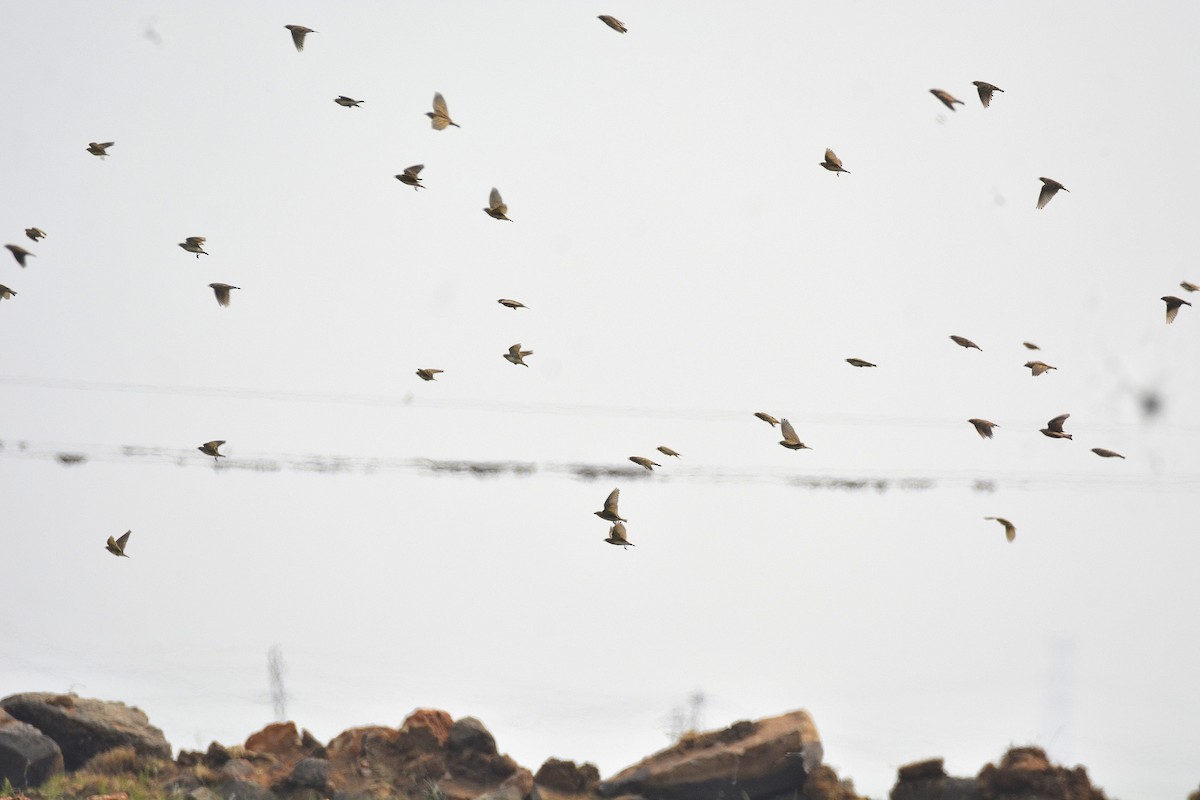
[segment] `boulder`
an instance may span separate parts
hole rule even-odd
[[[575,762],[549,758],[539,769],[533,778],[532,800],[573,800],[592,797],[600,782],[599,772],[595,765],[587,763],[577,766]]]
[[[500,783],[517,771],[518,765],[510,757],[498,753],[494,738],[478,718],[464,717],[454,722],[449,732],[446,744],[446,767],[457,782],[482,786],[490,786]]]
[[[142,711],[119,702],[108,702],[90,698],[81,698],[74,694],[25,693],[9,696],[0,701],[0,707],[13,717],[30,724],[55,741],[61,747],[65,769],[76,770],[94,755],[125,745],[132,746],[138,754],[170,760],[171,749],[161,730],[149,724],[148,718]]]
[[[316,789],[320,791],[325,789],[328,783],[329,775],[329,761],[322,758],[310,758],[300,760],[293,769],[288,779],[289,784],[299,787]]]
[[[957,778],[948,776],[944,768],[943,758],[934,758],[902,765],[898,770],[897,781],[889,793],[890,800],[978,800],[979,796],[975,780],[968,778]]]
[[[855,791],[852,781],[840,779],[835,770],[826,765],[818,765],[807,775],[803,795],[806,800],[861,800]]]
[[[822,749],[815,725],[807,712],[799,710],[753,722],[741,721],[725,729],[691,736],[625,769],[598,786],[598,793],[607,797],[629,794],[672,800],[717,796],[721,792],[752,800],[803,791],[807,777],[820,763]]]
[[[426,730],[437,741],[439,748],[447,743],[453,723],[453,719],[447,712],[436,709],[416,709],[406,718],[400,728],[401,731],[407,731]]]
[[[252,781],[236,778],[231,778],[223,781],[215,787],[216,793],[224,800],[277,800],[277,796],[270,790]]]
[[[41,785],[52,776],[64,770],[64,758],[61,750],[55,742],[32,725],[19,721],[0,709],[0,786],[7,780],[16,788]]]
[[[220,768],[219,773],[223,778],[230,779],[250,779],[254,777],[256,772],[254,765],[248,760],[241,758],[232,758],[224,763]]]
[[[998,765],[987,764],[975,778],[981,800],[1012,800],[1035,796],[1043,800],[1107,800],[1102,790],[1091,786],[1085,767],[1077,766],[1072,769],[1052,765],[1043,750],[1037,747],[1017,747],[1009,749]]]

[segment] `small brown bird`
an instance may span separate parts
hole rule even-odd
[[[981,438],[988,439],[993,438],[993,428],[1000,425],[984,419],[976,418],[972,418],[967,421],[974,426]]]
[[[653,471],[653,467],[660,467],[661,465],[654,462],[647,458],[639,456],[631,456],[628,460],[644,468],[648,471]]]
[[[115,142],[108,142],[102,143],[90,142],[86,150],[90,153],[103,159],[107,156],[107,148],[114,146]]]
[[[17,292],[13,291],[8,287],[0,284],[0,300],[8,299],[17,295]]]
[[[514,310],[518,308],[528,308],[524,304],[518,301],[510,299],[502,298],[497,301],[498,303],[507,308]]]
[[[964,348],[969,349],[973,348],[982,351],[980,347],[972,341],[964,337],[956,335],[950,335],[950,337],[955,343]]]
[[[1039,430],[1042,434],[1050,438],[1067,439],[1073,439],[1073,436],[1063,430],[1063,425],[1070,414],[1063,414],[1049,421],[1046,428]]]
[[[26,261],[27,257],[36,255],[19,245],[7,244],[4,246],[10,251],[20,267],[24,268],[27,266]]]
[[[1169,324],[1173,323],[1181,306],[1184,305],[1192,306],[1191,302],[1174,296],[1164,296],[1159,298],[1166,303],[1166,323]]]
[[[107,538],[106,547],[107,551],[119,557],[128,557],[124,551],[132,531],[128,531],[117,539],[111,536]]]
[[[627,33],[627,29],[625,25],[614,17],[609,15],[599,15],[598,18],[599,19],[612,29],[621,33]]]
[[[1008,542],[1014,541],[1016,533],[1016,527],[1009,521],[1007,519],[995,517],[985,517],[984,520],[990,520],[999,522],[1004,528],[1006,538]]]
[[[626,548],[630,546],[635,546],[630,542],[626,538],[627,533],[624,525],[620,522],[616,522],[610,529],[609,536],[604,540],[608,543]]]
[[[1031,369],[1032,376],[1036,377],[1044,373],[1049,370],[1056,370],[1057,368],[1040,361],[1029,361],[1024,364],[1024,367]]]
[[[765,422],[769,423],[773,427],[779,424],[779,420],[775,418],[771,415],[765,412],[755,412],[754,416]]]
[[[1044,208],[1060,189],[1069,192],[1060,182],[1046,177],[1040,177],[1039,179],[1044,185],[1040,191],[1037,206],[1038,210]]]
[[[506,360],[515,365],[522,365],[527,367],[530,366],[523,361],[524,356],[532,355],[534,351],[521,350],[521,343],[511,345],[508,351],[503,356]]]
[[[446,129],[449,126],[462,127],[452,121],[448,113],[446,101],[440,93],[435,93],[433,100],[433,112],[426,112],[426,116],[430,118],[433,129],[438,131]]]
[[[992,99],[993,92],[1004,92],[999,87],[983,81],[973,81],[972,83],[977,87],[978,93],[982,104],[985,108],[989,107]]]
[[[196,254],[197,260],[201,254],[208,255],[206,251],[202,248],[207,237],[195,236],[187,238],[184,242],[177,244],[183,249],[188,252]]]
[[[819,163],[819,165],[830,171],[837,173],[843,173],[850,174],[848,170],[843,169],[842,162],[831,149],[827,148],[825,152],[825,160]]]
[[[341,106],[349,108],[358,107],[366,101],[361,100],[357,100],[344,96],[340,96],[335,98],[334,102]]]
[[[846,361],[853,366],[858,368],[871,367],[876,367],[876,364],[857,358],[847,358]]]
[[[426,368],[421,368],[416,371],[417,376],[426,381],[431,381],[435,380],[435,375],[444,372],[440,369]]]
[[[291,32],[291,35],[296,51],[300,52],[304,50],[305,38],[307,34],[317,32],[302,25],[289,25],[283,26]]]
[[[25,229],[24,231],[27,237],[36,242],[46,237],[46,233],[40,229],[35,227]]]
[[[1125,456],[1112,450],[1104,448],[1097,447],[1090,450],[1092,452],[1101,457],[1106,458],[1118,458],[1125,459]]]
[[[415,191],[423,187],[419,173],[423,170],[424,164],[418,164],[406,168],[403,173],[395,176],[399,181],[407,185],[413,186]]]
[[[660,452],[669,457],[674,457],[679,458],[681,454],[666,446],[658,446],[656,449]]]
[[[1179,283],[1182,288],[1189,292],[1195,292],[1200,290],[1200,285],[1195,284],[1185,281]]]
[[[965,104],[944,90],[940,89],[930,89],[929,91],[951,111],[955,111],[954,104]]]
[[[1029,350],[1040,350],[1039,346],[1031,342],[1026,341],[1022,343],[1025,348]]]
[[[615,522],[627,522],[627,520],[619,516],[618,506],[620,489],[616,488],[609,494],[604,503],[603,509],[593,513],[606,521]]]
[[[205,443],[197,448],[206,455],[214,457],[214,461],[226,455],[219,452],[219,447],[225,444],[225,440],[214,440]]]
[[[220,306],[228,306],[230,302],[231,290],[236,289],[240,290],[240,287],[238,287],[223,283],[210,283],[209,287],[213,289],[216,299]]]
[[[784,418],[780,420],[781,431],[784,438],[778,443],[783,447],[794,450],[805,449],[812,449],[800,441],[793,427],[787,419]]]
[[[507,210],[507,206],[503,201],[499,192],[494,186],[489,194],[489,206],[483,209],[488,215],[495,219],[501,220],[512,221],[506,216]]]

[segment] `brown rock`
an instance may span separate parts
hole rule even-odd
[[[37,786],[64,770],[64,758],[61,750],[55,742],[32,725],[19,721],[0,709],[0,786],[7,780],[15,787]]]
[[[474,717],[465,717],[453,722],[446,744],[446,761],[449,772],[455,780],[479,786],[493,786],[505,780],[517,770],[518,766],[510,757],[498,753],[494,738],[482,723]]]
[[[289,721],[285,723],[272,723],[247,738],[244,745],[247,751],[271,754],[283,760],[293,756],[300,759],[301,738],[294,723]]]
[[[899,768],[897,780],[902,782],[940,778],[948,776],[944,768],[944,758],[933,758],[904,765]]]
[[[0,700],[0,707],[17,719],[30,724],[55,741],[61,749],[66,770],[76,770],[94,755],[125,745],[132,746],[139,754],[164,759],[170,759],[171,749],[161,730],[151,725],[143,711],[119,702],[108,702],[69,694],[35,693],[15,694]]]
[[[600,781],[598,770],[595,765],[588,762],[576,767],[576,762],[549,758],[539,769],[532,779],[536,786],[568,794],[587,794],[595,791]]]
[[[890,800],[978,800],[979,796],[976,783],[973,779],[949,777],[945,771],[943,758],[935,758],[912,763],[899,767],[896,783],[889,794]]]
[[[835,770],[825,765],[818,765],[806,778],[803,795],[808,800],[861,800],[854,790],[852,780],[840,780]]]
[[[980,797],[984,800],[1015,800],[1035,795],[1042,800],[1107,800],[1102,790],[1092,787],[1085,768],[1078,766],[1069,770],[1063,767],[1052,765],[1041,747],[1016,747],[1009,750],[1000,761],[999,765],[988,764],[981,770],[976,779]]]
[[[819,765],[822,749],[815,725],[807,712],[800,710],[752,722],[738,722],[726,729],[692,736],[625,769],[598,787],[599,794],[609,797],[625,794],[636,794],[668,800],[683,800],[716,795],[721,792],[746,793],[751,799],[796,792],[804,789],[807,775]]]
[[[453,725],[453,719],[447,712],[436,709],[416,709],[406,718],[400,728],[401,731],[407,730],[414,731],[418,729],[427,729],[440,746],[446,745]]]

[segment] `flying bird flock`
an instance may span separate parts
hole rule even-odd
[[[618,510],[620,488],[614,488],[594,514],[609,525],[605,542],[626,549],[634,544],[627,539],[626,520]],[[763,410],[751,414],[781,433],[780,447],[795,451],[810,450],[788,418],[778,418]],[[435,133],[461,127],[451,116],[446,98],[439,92],[433,92],[430,111],[423,112]],[[1059,192],[1071,191],[1055,178],[1037,177],[1041,185],[1031,206],[1043,211]],[[497,187],[491,188],[483,212],[496,221],[510,221],[509,208]],[[1074,436],[1063,428],[1070,414],[1063,413],[1049,420],[1040,432],[1048,438],[1071,441]],[[518,341],[499,354],[512,365],[531,368],[527,358],[535,354]],[[976,79],[973,83],[983,109],[988,109],[1004,90],[991,83]],[[414,164],[393,177],[415,191],[427,188],[420,177],[425,164]],[[209,255],[206,236],[191,235],[177,245],[197,259]],[[841,174],[852,175],[832,148],[826,148],[819,166],[841,178]],[[1187,300],[1170,294],[1162,297],[1167,325],[1175,322],[1182,307],[1193,305]],[[307,36],[318,32],[303,25],[285,24],[296,52],[304,52]],[[983,440],[992,440],[1000,424],[975,416],[967,420]],[[927,90],[948,110],[956,113],[967,104],[942,88]],[[230,306],[231,292],[241,288],[224,282],[208,283],[220,307]],[[31,267],[29,259],[37,255],[19,244],[5,244],[20,269]],[[198,446],[197,450],[216,464],[226,455],[220,451],[224,440],[211,440]],[[109,535],[105,547],[113,556],[128,557],[125,551],[130,537],[129,530],[117,539]],[[111,157],[115,142],[88,142],[85,151],[101,160]],[[1022,365],[1036,378],[1060,368],[1035,359]],[[641,455],[632,455],[627,460],[651,473],[663,465]],[[421,366],[414,373],[423,382],[436,382],[443,369]],[[628,34],[628,26],[613,16],[601,15],[597,18],[616,33]],[[1001,525],[1009,543],[1015,540],[1016,526],[1004,517],[983,516]],[[949,338],[962,349],[983,352],[983,348],[967,337],[953,333]],[[333,102],[347,109],[362,109],[366,101],[339,94]],[[883,370],[888,368],[856,356],[843,359],[853,367]],[[507,297],[496,301],[505,309],[533,314],[522,302]],[[39,246],[48,234],[38,227],[23,228],[26,239]],[[1104,459],[1126,459],[1123,455],[1098,445],[1090,451]],[[656,447],[665,460],[682,458],[680,453],[664,444]],[[1021,102],[1018,93],[1004,98],[989,114],[1002,113],[999,106]],[[0,285],[0,300],[13,300],[19,293],[5,285]],[[1179,284],[1187,292],[1196,292],[1200,286],[1184,281]],[[1032,342],[1021,342],[1028,351],[1042,349]],[[961,353],[960,358],[979,357]],[[1019,358],[1012,365],[1020,366]]]

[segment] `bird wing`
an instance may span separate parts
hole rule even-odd
[[[785,418],[780,421],[780,423],[782,434],[786,442],[795,444],[800,442],[800,441],[791,423]]]
[[[419,175],[424,166],[422,163],[417,165],[411,166],[404,170],[404,174],[409,176],[415,178]]]
[[[501,195],[497,189],[494,186],[491,190],[489,197],[489,205],[491,209],[496,210],[506,211],[506,207],[503,202]]]
[[[973,83],[977,86],[978,93],[983,106],[988,107],[992,98],[993,87],[991,85],[984,82],[977,81]]]
[[[305,37],[308,30],[300,26],[295,26],[289,25],[288,27],[291,33],[295,48],[298,52],[303,51]]]
[[[606,499],[604,503],[604,511],[605,511],[615,516],[619,516],[618,510],[619,494],[620,491],[618,487],[612,491]]]
[[[520,343],[518,343],[513,345],[508,349],[508,353],[515,358],[519,358],[521,355],[521,347]]]
[[[1037,206],[1038,209],[1044,208],[1046,204],[1050,201],[1057,191],[1058,187],[1045,182],[1044,185],[1040,191]]]
[[[842,167],[842,163],[841,161],[832,150],[827,148],[825,152],[825,160],[837,167]]]
[[[433,100],[433,108],[436,116],[448,118],[448,110],[446,102],[444,98],[440,93],[435,93]]]
[[[126,546],[128,540],[131,534],[131,531],[127,531],[126,533],[121,536],[116,540],[116,544],[118,548],[123,552]],[[110,536],[110,543],[112,540]]]
[[[1069,418],[1070,414],[1064,414],[1050,420],[1047,424],[1048,429],[1059,433],[1063,432],[1063,426],[1066,420]]]

